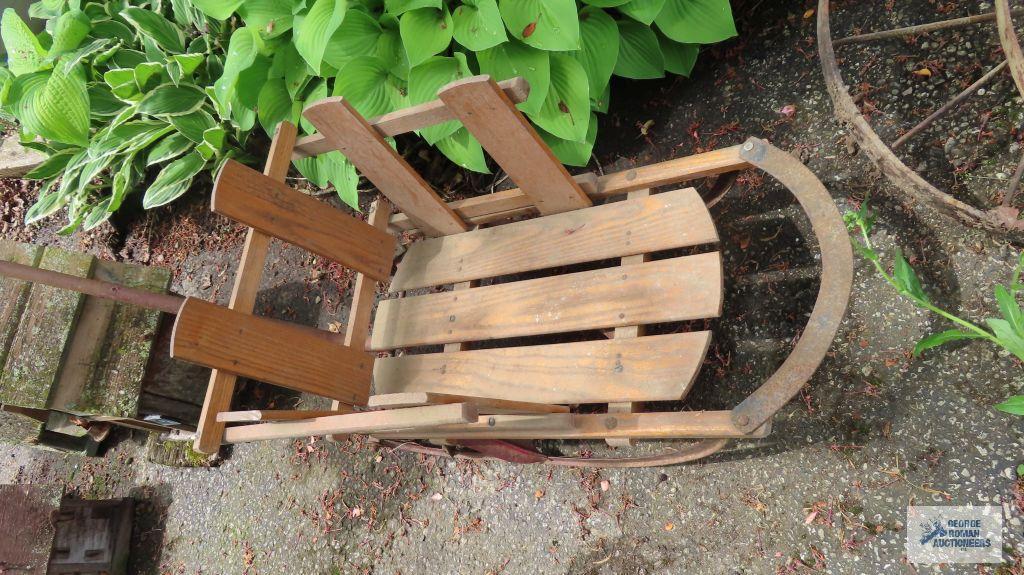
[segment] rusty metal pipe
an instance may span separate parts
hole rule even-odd
[[[103,281],[74,276],[50,270],[41,269],[6,261],[0,261],[0,275],[78,292],[88,295],[99,297],[176,315],[186,298],[176,295],[157,293]]]

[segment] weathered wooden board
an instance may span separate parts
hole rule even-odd
[[[47,575],[48,565],[56,533],[53,520],[60,507],[63,490],[58,484],[45,485],[0,485],[0,531],[3,535],[0,539],[0,563],[6,571],[19,575]]]
[[[5,365],[10,347],[21,320],[31,286],[29,282],[0,275],[0,368]],[[43,253],[42,247],[0,239],[0,260],[8,261],[34,267],[38,266]]]
[[[439,97],[511,178],[531,200],[541,214],[553,214],[591,206],[592,202],[513,103],[489,76],[483,75],[457,80],[443,87],[438,93]]]
[[[408,355],[377,359],[374,371],[375,392],[379,394],[426,392],[550,404],[601,403],[619,401],[677,400],[687,393],[701,366],[712,334],[706,331],[653,336],[632,339],[591,341],[549,345],[473,350],[448,353]]]
[[[365,412],[331,416],[292,422],[268,423],[255,424],[229,428],[225,432],[225,442],[230,443],[275,439],[306,437],[313,435],[333,435],[359,433],[369,433],[377,431],[405,429],[475,421],[479,415],[473,404],[461,403],[410,408],[397,410]]]
[[[393,236],[328,205],[293,189],[286,184],[229,159],[218,175],[211,203],[213,211],[292,244],[299,246],[380,280],[387,279],[390,275],[396,240]]]
[[[690,188],[634,199],[442,237],[426,239],[412,244],[400,263],[390,286],[392,292],[612,258],[719,241],[716,229],[704,202],[694,189]]]
[[[758,438],[767,436],[771,423],[767,423],[750,434],[746,434],[733,424],[730,411],[685,411],[623,414],[555,414],[533,415],[496,415],[481,417],[476,423],[456,424],[402,431],[373,433],[375,437],[383,439],[437,438],[454,439],[601,439],[608,438],[659,439],[687,438]]]
[[[306,109],[303,114],[334,147],[339,150],[394,204],[408,215],[427,235],[436,236],[465,232],[468,227],[438,196],[433,190],[358,112],[350,104],[338,96],[321,100]]]
[[[33,284],[22,317],[21,323],[12,341],[0,384],[0,401],[25,407],[45,408],[52,389],[57,380],[64,357],[63,353],[76,323],[84,296],[79,293],[40,284]],[[46,248],[39,265],[40,269],[48,269],[80,277],[90,277],[94,261],[92,256],[64,251],[53,248]]]
[[[476,406],[480,414],[562,413],[566,413],[570,410],[566,406],[524,401],[513,401],[483,397],[424,392],[404,392],[390,394],[374,395],[370,397],[367,406],[372,409],[392,409],[442,404],[463,403],[471,403]]]
[[[371,350],[386,350],[402,347],[493,339],[715,317],[720,314],[722,302],[722,273],[719,252],[713,252],[628,266],[615,267],[456,291],[386,300],[379,303],[370,344]]]
[[[217,420],[224,423],[233,422],[263,422],[286,421],[305,420],[322,417],[352,413],[352,408],[344,404],[339,404],[338,409],[330,410],[253,410],[222,412],[218,414]]]
[[[308,329],[236,311],[193,298],[188,298],[177,315],[171,346],[172,357],[303,392],[313,393],[349,404],[364,405],[369,395],[373,357],[366,352],[339,345],[310,333]]]
[[[142,382],[161,316],[159,312],[95,297],[87,297],[68,349],[58,384],[50,396],[49,408],[77,414],[129,418],[137,415]],[[93,278],[159,293],[166,292],[170,282],[170,271],[162,268],[130,265],[106,261],[96,261]]]

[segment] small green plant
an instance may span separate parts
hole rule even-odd
[[[0,67],[0,112],[18,119],[26,143],[51,155],[49,160],[28,176],[45,180],[44,191],[26,219],[31,223],[68,206],[70,222],[64,231],[97,226],[119,208],[127,194],[152,178],[142,204],[148,208],[168,203],[187,191],[194,176],[240,154],[257,122],[269,135],[283,119],[298,124],[306,135],[315,130],[300,114],[305,106],[331,95],[345,96],[363,116],[371,117],[434,99],[439,88],[453,80],[483,72],[499,80],[523,75],[531,85],[530,97],[519,106],[562,161],[571,165],[587,165],[597,133],[596,112],[607,111],[611,75],[635,79],[664,77],[665,73],[690,74],[701,46],[736,35],[729,0],[488,0],[104,0],[42,0],[31,7],[30,15],[47,20],[47,30],[35,36],[11,8],[4,12],[1,34],[10,54],[6,68]],[[480,144],[458,122],[453,121],[421,130],[418,135],[458,165],[474,171],[489,172]],[[320,188],[332,184],[343,201],[358,208],[356,169],[337,151],[294,162],[300,172]]]
[[[940,308],[933,303],[925,292],[915,272],[898,248],[895,253],[892,275],[888,272],[869,237],[875,220],[866,199],[858,211],[847,212],[844,216],[848,229],[860,237],[852,242],[858,253],[873,264],[880,275],[902,296],[910,300],[918,307],[933,312],[953,323],[958,327],[927,336],[915,345],[912,355],[919,356],[925,351],[950,342],[968,339],[984,339],[1006,350],[1024,362],[1024,314],[1016,297],[1024,287],[1020,282],[1021,274],[1024,269],[1024,253],[1020,257],[1008,286],[998,285],[994,289],[1001,317],[985,319],[987,329]],[[1015,395],[994,406],[1000,411],[1024,417],[1024,395]]]

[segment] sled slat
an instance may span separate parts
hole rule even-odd
[[[548,345],[473,350],[450,353],[408,355],[376,359],[374,371],[375,391],[380,394],[424,392],[550,404],[601,403],[623,401],[677,400],[686,394],[701,366],[710,340],[710,331],[650,336],[641,338],[590,341]]]
[[[390,275],[392,258],[396,241],[394,237],[309,196],[295,190],[284,183],[273,179],[230,159],[219,172],[212,199],[213,211],[319,255],[333,260],[379,280],[385,279]]]
[[[490,76],[482,75],[454,81],[437,92],[439,97],[532,201],[540,213],[546,215],[587,207],[593,204],[521,113]]]
[[[478,414],[474,405],[465,403],[427,406],[396,410],[365,412],[330,416],[292,422],[266,423],[229,428],[225,431],[225,441],[229,443],[288,438],[307,437],[313,435],[337,435],[357,433],[368,433],[386,430],[413,430],[418,428],[472,422],[477,420]]]
[[[367,120],[384,137],[395,136],[456,119],[454,115],[442,101],[438,99],[398,110]],[[294,155],[296,159],[311,156],[317,156],[335,149],[321,134],[314,134],[299,139],[296,145]],[[518,103],[525,101],[529,95],[529,86],[522,77],[516,77],[497,83],[511,101]]]
[[[565,413],[569,411],[566,406],[522,401],[515,401],[481,397],[424,392],[406,392],[389,394],[374,395],[369,398],[368,407],[375,409],[391,409],[440,404],[463,403],[471,403],[476,406],[480,414],[511,414],[534,413]]]
[[[721,313],[722,297],[721,261],[718,252],[714,252],[627,266],[615,267],[456,291],[385,300],[379,304],[370,345],[374,351],[413,346],[493,339],[715,317]]]
[[[304,392],[312,393],[351,404],[364,404],[368,397],[373,359],[369,354],[340,345],[309,333],[308,329],[235,311],[193,298],[188,298],[177,316],[171,341],[171,357]]]
[[[389,200],[416,222],[418,227],[428,235],[437,236],[465,232],[469,227],[438,196],[422,178],[347,101],[339,97],[332,97],[320,101],[306,109],[304,114],[336,149],[341,151]]]
[[[373,433],[374,437],[382,439],[428,439],[432,438],[459,439],[594,439],[615,438],[652,439],[691,438],[758,438],[767,436],[770,430],[770,422],[763,425],[752,433],[746,434],[732,423],[730,411],[690,411],[622,414],[571,414],[519,415],[495,415],[482,418],[473,423],[448,425],[404,431]]]
[[[477,230],[453,236],[426,239],[412,244],[399,266],[390,286],[392,292],[618,257],[719,241],[716,229],[704,202],[694,188],[680,190]]]

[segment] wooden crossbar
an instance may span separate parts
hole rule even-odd
[[[368,120],[369,124],[375,128],[382,136],[391,137],[421,129],[455,119],[455,116],[441,100],[437,99],[417,105],[400,109]],[[293,159],[319,155],[336,149],[323,135],[318,133],[300,138],[296,144]],[[521,76],[498,82],[499,87],[512,102],[519,103],[523,102],[529,97],[529,85]]]
[[[409,216],[426,235],[439,236],[463,232],[470,228],[438,196],[422,178],[347,101],[339,97],[332,97],[317,102],[306,109],[303,114],[309,120],[334,148],[342,152],[358,169],[369,180],[393,203]]]
[[[580,184],[594,202],[625,194],[630,191],[672,185],[700,178],[751,168],[751,164],[740,157],[741,146],[734,146],[604,175],[597,178],[596,189]],[[530,197],[519,187],[476,197],[451,202],[447,205],[461,218],[469,224],[479,225],[537,213]],[[405,213],[399,213],[391,218],[390,226],[397,231],[407,231],[416,229],[416,224]]]
[[[394,430],[414,430],[420,428],[472,422],[479,418],[475,405],[467,403],[437,405],[391,410],[344,414],[290,422],[264,423],[228,428],[225,434],[225,443],[235,443],[264,440],[308,437],[314,435],[330,435],[360,433],[369,433]]]
[[[223,422],[217,422],[217,414],[230,409],[237,377],[234,373],[214,369],[211,374],[197,427],[194,450],[207,454],[216,453],[220,448],[225,427]],[[254,307],[271,238],[262,232],[250,228],[247,234],[228,307],[242,313],[251,313]],[[284,181],[291,163],[291,158],[297,135],[297,126],[286,121],[279,123],[273,138],[264,171],[265,175],[277,181]]]
[[[375,437],[382,439],[493,439],[516,440],[543,439],[597,439],[630,437],[638,439],[709,438],[765,438],[770,430],[770,421],[749,434],[743,432],[731,420],[731,411],[690,411],[686,412],[670,412],[615,414],[492,415],[479,418],[477,422],[389,432],[373,433]]]
[[[379,280],[387,279],[390,275],[396,238],[386,232],[361,221],[235,161],[230,160],[225,163],[217,177],[211,202],[213,211],[247,225],[271,236],[301,247]]]
[[[217,420],[224,423],[235,422],[258,422],[287,421],[301,420],[352,413],[352,407],[341,403],[338,409],[332,410],[253,410],[222,412],[218,414]]]
[[[564,212],[590,206],[592,202],[521,113],[490,76],[482,75],[454,81],[437,92],[439,97],[529,198],[542,215]]]
[[[194,298],[188,298],[176,317],[171,344],[171,357],[304,392],[312,393],[351,404],[364,405],[369,396],[373,359],[367,352],[339,345],[308,333],[309,329],[236,311]]]

